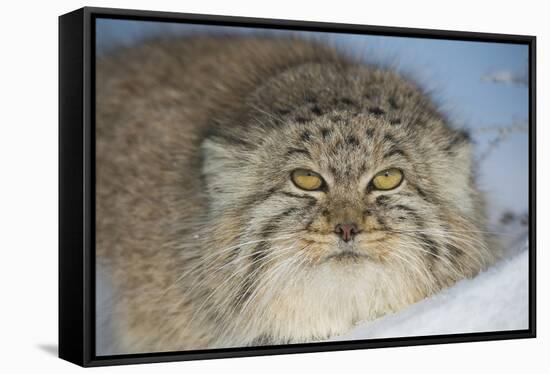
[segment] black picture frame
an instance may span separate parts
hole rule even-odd
[[[59,357],[82,366],[96,366],[266,355],[389,347],[526,338],[534,338],[536,334],[536,161],[536,36],[527,36],[389,27],[236,17],[149,11],[84,7],[59,17]],[[529,284],[529,328],[525,330],[363,340],[351,341],[285,345],[176,352],[97,356],[95,350],[95,141],[94,115],[95,103],[95,22],[96,18],[108,18],[239,26],[262,28],[316,31],[438,39],[524,44],[529,47]]]

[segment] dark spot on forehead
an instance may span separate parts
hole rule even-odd
[[[401,124],[401,119],[397,118],[394,118],[390,120],[390,124],[393,125],[397,125]]]
[[[327,128],[322,128],[321,130],[321,134],[323,138],[323,139],[327,139],[331,134],[331,130]]]
[[[306,130],[307,131],[302,132],[301,137],[302,140],[306,142],[310,141],[311,140],[311,136],[310,132]]]
[[[374,134],[374,129],[370,128],[366,130],[366,134],[368,138],[373,138]]]
[[[348,145],[357,146],[359,145],[359,141],[355,136],[351,135],[346,138],[346,142]]]

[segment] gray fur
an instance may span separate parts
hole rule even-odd
[[[476,187],[468,136],[452,128],[427,96],[418,86],[392,71],[359,63],[326,46],[293,39],[245,38],[186,38],[155,41],[99,60],[97,79],[97,257],[111,270],[118,297],[114,307],[118,351],[130,353],[254,345],[312,342],[343,333],[360,320],[370,320],[412,304],[463,278],[474,276],[494,259],[486,244],[483,201]],[[289,180],[292,170],[299,168],[312,170],[324,177],[326,189],[318,191],[302,191]],[[390,167],[402,169],[405,178],[398,188],[388,191],[373,190],[370,182],[375,174]],[[344,244],[333,231],[336,224],[354,221],[360,230],[352,242]]]

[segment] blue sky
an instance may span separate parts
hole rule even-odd
[[[322,39],[343,50],[360,56],[369,62],[381,62],[413,77],[423,86],[433,91],[433,95],[457,127],[465,127],[471,129],[476,149],[476,157],[480,159],[479,185],[487,192],[490,207],[490,217],[497,217],[503,210],[511,210],[518,213],[526,213],[528,206],[528,136],[526,128],[528,119],[528,89],[526,80],[528,64],[528,49],[527,45],[376,36],[327,33],[292,32],[306,38]],[[107,53],[121,46],[129,46],[149,37],[168,34],[184,35],[195,34],[242,34],[249,35],[255,33],[285,35],[287,31],[214,26],[208,26],[105,19],[98,19],[96,30],[96,43],[99,54]],[[489,144],[499,136],[503,137],[496,147],[491,148]]]

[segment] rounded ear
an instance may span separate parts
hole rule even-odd
[[[445,183],[444,189],[448,195],[447,198],[455,204],[459,210],[469,214],[476,208],[473,206],[475,199],[471,199],[476,190],[474,185],[475,181],[475,167],[473,159],[473,148],[469,133],[464,130],[452,130],[452,134],[451,139],[446,147],[444,147],[445,157],[448,160],[447,165],[447,170],[444,174],[443,183]]]
[[[205,182],[206,193],[211,197],[210,201],[217,205],[217,207],[222,208],[226,205],[230,205],[235,198],[240,198],[241,195],[247,191],[247,186],[251,184],[250,176],[247,172],[247,153],[238,147],[213,138],[206,138],[201,145],[202,159],[202,175]]]

